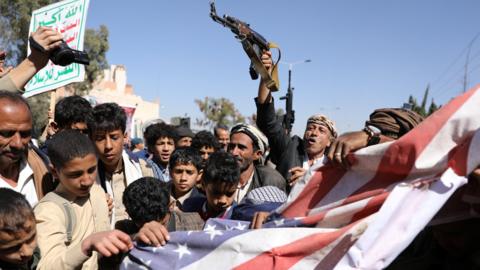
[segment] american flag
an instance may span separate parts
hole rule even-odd
[[[480,164],[480,132],[476,132],[480,125],[480,87],[476,87],[448,103],[413,130],[395,142],[381,144],[362,149],[350,155],[354,164],[348,171],[328,163],[313,174],[298,198],[277,209],[263,229],[248,230],[249,224],[241,221],[209,220],[203,231],[170,233],[171,239],[166,246],[158,248],[137,245],[122,262],[122,269],[381,269],[387,266],[435,216],[438,211],[455,190],[468,182],[465,177]]]

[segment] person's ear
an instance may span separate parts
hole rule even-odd
[[[254,154],[253,158],[255,161],[258,160],[263,156],[263,152],[260,150],[258,150],[254,152]]]
[[[175,200],[171,200],[168,206],[168,209],[171,211],[173,211],[175,207],[175,203],[176,201]]]
[[[51,129],[56,133],[57,133],[59,129],[58,126],[58,125],[55,121],[51,121],[49,124]]]
[[[54,179],[59,179],[58,174],[58,173],[57,169],[52,165],[54,164],[49,164],[50,171]]]

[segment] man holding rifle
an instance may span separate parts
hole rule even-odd
[[[337,137],[337,132],[334,123],[326,117],[322,115],[313,115],[308,119],[307,124],[303,138],[296,136],[290,137],[285,131],[281,123],[277,120],[272,96],[270,91],[261,79],[256,100],[257,110],[257,125],[260,129],[267,137],[271,146],[270,153],[271,160],[277,165],[276,168],[289,183],[292,186],[305,175],[308,170],[317,168],[326,162],[326,150]],[[265,67],[270,71],[272,67],[271,52],[267,51],[262,54],[262,61]]]

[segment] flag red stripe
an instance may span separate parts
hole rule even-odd
[[[282,213],[283,216],[287,218],[299,217],[303,217],[308,215],[309,210],[316,206],[316,205],[340,180],[344,175],[346,171],[342,168],[328,164],[320,168],[322,169],[316,172],[315,172],[303,190],[299,195]]]
[[[344,205],[373,196],[381,194],[385,191],[385,188],[394,183],[405,178],[410,172],[420,154],[453,114],[476,92],[474,88],[463,95],[455,99],[446,105],[416,128],[389,146],[382,159],[377,169],[376,175],[367,183],[346,198],[342,204]],[[325,165],[316,172],[299,196],[297,200],[293,201],[281,214],[288,218],[308,216],[308,211],[319,203],[342,178],[346,171],[341,168],[330,165]]]
[[[355,223],[351,224],[333,232],[314,234],[295,241],[283,246],[277,247],[265,252],[234,268],[239,270],[262,269],[288,269],[306,256],[310,255],[312,253],[325,247],[334,241],[352,227]]]
[[[382,189],[405,178],[410,172],[417,158],[432,140],[433,138],[447,122],[455,112],[459,110],[476,91],[473,89],[453,100],[442,108],[437,112],[410,132],[389,146],[382,159],[377,170],[377,174],[366,184],[357,190],[353,195],[377,189]]]
[[[356,221],[364,218],[378,211],[387,198],[390,193],[391,192],[385,192],[381,194],[376,196],[369,200],[367,204],[364,208],[359,211],[352,217],[351,222],[355,222]]]

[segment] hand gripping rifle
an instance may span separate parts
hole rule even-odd
[[[279,87],[278,74],[277,66],[280,59],[280,49],[279,52],[279,56],[276,63],[273,65],[272,74],[269,73],[262,63],[261,58],[262,53],[264,50],[268,50],[272,48],[278,48],[276,44],[268,42],[263,36],[250,28],[249,24],[227,15],[223,15],[223,18],[217,15],[214,1],[210,1],[210,17],[216,22],[230,29],[235,34],[237,39],[241,42],[243,48],[251,61],[250,68],[250,75],[253,80],[257,79],[259,74],[270,91],[278,91]]]

